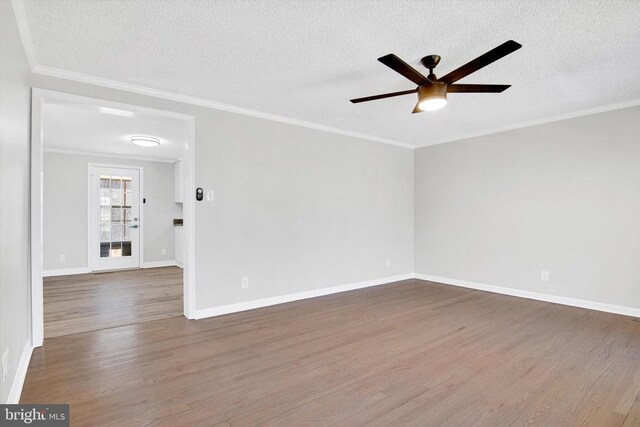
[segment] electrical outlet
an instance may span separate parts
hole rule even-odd
[[[164,247],[162,250],[161,248],[161,255],[166,255],[167,251]]]
[[[2,378],[2,382],[3,384],[6,380],[6,376],[8,369],[8,368],[9,349],[7,349],[2,356],[2,363],[1,361],[2,369],[2,375],[1,373]]]
[[[62,262],[66,262],[66,255],[62,254],[60,254],[59,257],[59,261]]]
[[[242,284],[242,289],[243,287],[245,289],[249,287],[249,281],[248,277],[243,277],[241,282]]]
[[[386,261],[386,267],[389,268],[391,267],[391,261],[392,260],[388,259]]]
[[[541,281],[548,282],[549,282],[549,273],[550,272],[542,270],[544,271],[541,271]]]

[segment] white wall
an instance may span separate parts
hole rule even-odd
[[[415,270],[419,273],[527,291],[630,307],[640,308],[640,106],[419,149],[415,154]],[[541,270],[550,271],[550,281],[546,283],[540,280]]]
[[[19,35],[11,3],[7,1],[0,1],[0,202],[0,356],[9,350],[8,367],[5,382],[0,384],[0,402],[7,402],[13,382],[21,379],[16,377],[19,361],[26,347],[30,346],[30,309],[29,294],[30,284],[29,261],[29,206],[30,95],[30,71]],[[11,399],[17,398],[15,393]]]
[[[413,151],[407,149],[229,113],[216,113],[217,119],[198,122],[196,185],[215,189],[216,202],[197,203],[196,218],[197,235],[196,256],[198,290],[197,309],[381,278],[412,272],[413,212]],[[249,277],[250,289],[241,289],[241,277]],[[208,143],[200,143],[203,135],[212,135]],[[391,268],[386,267],[386,259],[391,259]]]
[[[144,186],[142,197],[146,199],[143,210],[144,263],[175,260],[173,219],[182,216],[180,207],[174,203],[174,163],[156,162],[95,156],[90,156],[52,152],[44,152],[44,206],[43,210],[44,236],[43,259],[45,272],[71,269],[88,268],[87,255],[87,198],[88,194],[87,171],[88,163],[135,166],[143,166]],[[60,262],[60,255],[65,255],[66,261]],[[166,249],[166,255],[162,255],[161,249]]]
[[[195,186],[214,189],[215,202],[197,202],[195,208],[195,252],[196,306],[200,309],[410,273],[413,268],[413,156],[412,150],[304,128],[51,77],[34,75],[32,79],[36,87],[195,115],[196,147]],[[250,288],[241,289],[241,277],[250,277]],[[190,189],[186,197],[194,197],[194,189]],[[391,259],[391,268],[386,268],[386,259]]]

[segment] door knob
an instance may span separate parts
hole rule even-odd
[[[139,228],[139,225],[135,224],[136,225],[130,225],[129,228],[133,228],[135,229]]]

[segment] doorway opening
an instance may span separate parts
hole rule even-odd
[[[191,319],[195,310],[193,284],[193,201],[184,195],[193,184],[194,144],[194,116],[40,89],[33,89],[32,146],[32,338],[34,346],[40,346],[45,338],[183,315]],[[138,144],[142,136],[155,143],[144,147]]]

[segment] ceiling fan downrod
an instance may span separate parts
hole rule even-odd
[[[436,75],[433,73],[433,69],[437,66],[441,59],[440,55],[429,55],[422,58],[421,61],[422,65],[429,70],[429,74],[428,74],[427,78],[431,83],[435,83],[437,79]]]

